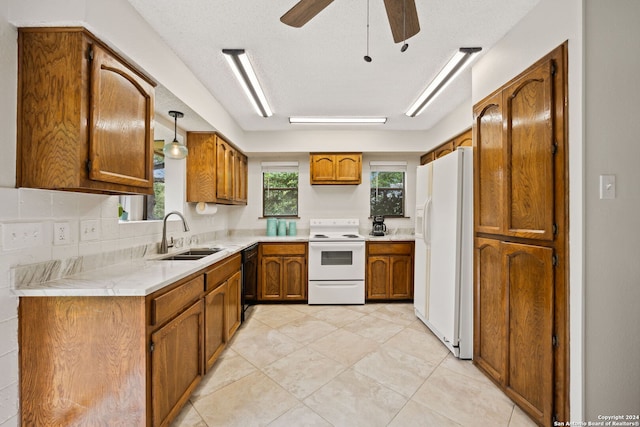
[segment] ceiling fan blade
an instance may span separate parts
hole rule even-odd
[[[290,26],[299,28],[301,27],[314,17],[331,3],[334,1],[332,0],[301,0],[280,18],[281,22]]]
[[[420,31],[420,27],[415,2],[415,0],[384,0],[386,10],[393,37],[394,43],[398,43],[408,39],[416,34]]]

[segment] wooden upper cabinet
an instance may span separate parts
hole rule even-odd
[[[310,181],[312,185],[333,184],[360,184],[362,171],[362,153],[310,153]]]
[[[453,140],[453,146],[454,150],[458,148],[459,147],[471,147],[472,145],[472,129],[470,129],[458,136]]]
[[[420,164],[423,165],[429,163],[434,160],[434,152],[432,151],[422,155],[420,159]]]
[[[475,145],[474,156],[474,163],[475,177],[474,182],[475,192],[474,201],[476,214],[475,219],[475,231],[480,232],[498,234],[502,231],[503,195],[504,178],[505,170],[504,157],[505,145],[503,141],[502,108],[502,96],[500,92],[478,103],[474,108],[474,141]]]
[[[87,31],[81,28],[20,28],[18,34],[18,110],[17,187],[26,187],[73,190],[86,192],[151,194],[153,190],[153,151],[154,83],[136,70]]]
[[[437,159],[447,154],[451,153],[454,149],[453,145],[453,141],[450,141],[440,146],[434,150],[434,159]]]
[[[187,132],[187,145],[189,153],[186,159],[187,171],[186,169],[187,178],[186,187],[187,191],[186,202],[216,202],[216,170],[215,166],[216,162],[216,138],[215,134],[206,132]]]
[[[189,155],[187,159],[187,202],[213,202],[223,204],[247,204],[248,157],[242,153],[218,134],[210,132],[187,132],[187,145],[189,149]]]
[[[553,65],[551,60],[547,60],[521,76],[503,91],[503,104],[506,110],[503,114],[506,124],[506,136],[509,141],[509,150],[505,150],[507,181],[505,200],[506,204],[505,234],[516,237],[552,240],[554,235],[553,227],[554,201],[554,148],[552,119],[553,97]]]

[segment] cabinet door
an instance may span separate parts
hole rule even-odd
[[[502,230],[503,192],[505,170],[504,163],[504,152],[502,114],[502,96],[500,92],[485,99],[474,107],[474,141],[475,145],[474,160],[474,187],[475,231],[485,233],[500,234]]]
[[[225,313],[226,307],[226,299],[227,283],[225,282],[205,296],[205,338],[204,345],[206,370],[208,370],[215,362],[224,348],[227,340],[226,338],[227,324]]]
[[[246,156],[242,154],[237,152],[236,154],[234,187],[234,198],[236,203],[242,204],[246,204],[247,200],[247,191],[248,169],[248,160]]]
[[[541,424],[547,424],[552,418],[553,400],[553,327],[554,287],[552,257],[554,251],[550,248],[511,243],[502,243],[503,261],[503,280],[507,287],[509,304],[508,321],[508,370],[505,385],[507,394],[520,405]]]
[[[335,155],[329,154],[313,154],[311,157],[311,183],[326,181],[333,181],[335,178]]]
[[[241,273],[239,270],[227,280],[227,301],[226,299],[227,342],[233,336],[240,325],[241,321]]]
[[[424,165],[433,161],[434,159],[434,152],[432,151],[422,155],[420,159],[420,164],[423,165]]]
[[[434,150],[434,158],[437,159],[444,156],[445,155],[451,153],[454,149],[453,145],[453,141],[450,141],[440,146]]]
[[[151,361],[151,386],[152,424],[156,426],[168,425],[169,421],[175,417],[203,376],[203,345],[202,341],[203,331],[203,302],[200,300],[150,336],[153,347],[150,357]]]
[[[228,201],[232,201],[233,197],[232,187],[233,175],[233,148],[218,136],[216,139],[216,193],[217,199]]]
[[[385,299],[389,298],[390,261],[388,256],[369,256],[367,260],[367,299]]]
[[[93,180],[146,188],[151,192],[153,185],[153,138],[154,90],[152,86],[97,44],[93,43],[93,59],[91,66],[91,91],[90,100],[91,124],[89,128],[89,155],[90,160],[89,177]]]
[[[260,276],[261,280],[260,287],[260,298],[263,300],[278,300],[282,298],[282,292],[281,284],[283,273],[282,259],[279,257],[263,257],[261,261],[261,269]]]
[[[335,154],[335,180],[338,182],[361,183],[361,172],[362,168],[361,163],[361,154]]]
[[[215,134],[211,133],[195,132],[187,132],[187,145],[189,153],[186,159],[187,171],[187,202],[216,202],[216,141]]]
[[[304,300],[306,297],[307,279],[306,268],[306,262],[305,257],[295,256],[283,257],[283,271],[282,286],[285,300]]]
[[[460,135],[453,140],[453,148],[456,149],[459,147],[471,147],[472,145],[472,131],[470,128],[468,131]]]
[[[504,90],[505,117],[508,146],[506,151],[507,177],[504,226],[507,235],[518,237],[548,240],[553,240],[554,184],[553,163],[554,159],[553,122],[553,86],[552,61],[548,60],[525,73]]]
[[[389,297],[392,299],[409,299],[413,297],[413,264],[411,256],[392,256],[390,259]]]
[[[504,384],[507,370],[507,320],[508,316],[507,299],[507,286],[503,283],[501,245],[500,240],[476,238],[475,249],[474,308],[474,362],[484,370],[500,384]]]

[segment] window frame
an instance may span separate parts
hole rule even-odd
[[[298,162],[261,162],[261,173],[262,211],[262,218],[299,218],[299,208],[300,174]],[[265,190],[276,191],[295,191],[295,214],[272,214],[265,211],[267,205],[266,201],[267,193]],[[297,182],[295,187],[275,187],[265,188],[265,173],[295,173],[297,176]]]
[[[407,189],[407,162],[393,161],[370,161],[369,182],[369,212],[370,218],[377,216],[383,216],[386,218],[407,218],[406,211]],[[395,191],[400,190],[402,195],[401,214],[374,213],[373,192],[378,190]],[[402,173],[402,188],[394,187],[378,187],[377,184],[378,180],[376,179],[376,185],[374,186],[373,173],[384,173],[386,172],[393,173]]]

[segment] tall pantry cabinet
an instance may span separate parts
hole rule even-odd
[[[567,83],[566,64],[566,43],[554,50],[511,81],[474,106],[473,140],[475,149],[474,181],[475,227],[474,324],[474,363],[505,391],[519,406],[541,425],[552,425],[554,420],[568,420],[568,251],[568,184],[566,122]]]

